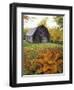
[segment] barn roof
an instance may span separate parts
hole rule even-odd
[[[30,28],[26,35],[28,36],[32,36],[36,30],[36,28]]]

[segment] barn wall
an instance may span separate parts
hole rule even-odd
[[[25,39],[29,42],[33,42],[32,37],[33,36],[27,36],[27,39]]]

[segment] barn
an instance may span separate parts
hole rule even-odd
[[[27,32],[26,36],[26,40],[29,42],[38,43],[44,43],[49,42],[50,36],[48,30],[44,25],[41,25],[36,28],[31,29]]]

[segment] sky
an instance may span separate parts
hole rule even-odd
[[[34,28],[38,26],[40,22],[46,18],[47,18],[46,25],[46,26],[50,28],[58,26],[55,21],[54,18],[54,16],[48,16],[36,15],[29,15],[25,16],[24,14],[24,20],[23,25],[24,23],[24,28]]]

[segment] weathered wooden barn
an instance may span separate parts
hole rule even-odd
[[[31,29],[27,32],[26,36],[26,40],[29,42],[38,43],[44,43],[49,42],[50,38],[50,36],[47,28],[43,25],[40,25],[42,26],[37,26],[39,27]]]

